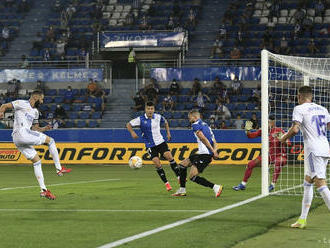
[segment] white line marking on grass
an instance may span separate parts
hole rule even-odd
[[[103,182],[114,181],[118,181],[121,179],[100,179],[102,180],[85,181],[72,182],[66,183],[53,184],[47,185],[51,187],[54,186],[70,185],[79,184],[83,184],[94,183]],[[12,190],[19,189],[23,189],[39,187],[40,186],[24,186],[18,187],[4,188],[0,188],[0,191]]]
[[[127,210],[119,209],[121,210],[111,209],[0,209],[0,212],[207,212],[210,210],[159,210],[161,209],[155,210],[149,210],[151,209],[143,210],[144,209],[138,210],[140,209],[134,210]]]
[[[189,218],[178,221],[167,225],[163,226],[144,232],[119,240],[100,246],[99,248],[110,248],[119,246],[132,241],[146,237],[159,232],[174,228],[175,227],[191,222],[208,217],[212,215],[226,211],[249,203],[260,199],[266,197],[262,195],[258,195],[260,196],[253,197],[248,199],[228,206],[214,210],[206,212],[206,213]]]

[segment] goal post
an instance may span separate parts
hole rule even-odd
[[[270,164],[268,160],[269,152],[269,138],[268,123],[269,115],[272,114],[275,118],[276,126],[281,128],[286,132],[292,124],[292,115],[293,109],[297,104],[297,93],[300,86],[307,85],[311,86],[313,90],[313,101],[321,105],[330,110],[330,58],[318,58],[289,56],[270,53],[270,52],[264,49],[261,53],[261,100],[262,104],[261,108],[262,146],[262,190],[261,188],[262,195],[269,195],[268,187],[273,178],[274,165]],[[287,148],[287,163],[281,167],[281,171],[275,185],[275,190],[278,194],[299,195],[303,194],[304,166],[303,141],[301,131],[291,140],[291,144]],[[328,130],[327,135],[329,141],[330,139],[330,134]],[[329,167],[328,169],[328,179],[330,178]]]

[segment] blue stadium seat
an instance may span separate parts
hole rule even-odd
[[[70,111],[71,109],[71,105],[69,104],[64,104],[62,105],[65,111]]]
[[[96,128],[98,125],[97,121],[93,120],[90,120],[88,124],[89,127],[92,128]]]
[[[55,89],[49,89],[45,91],[45,95],[49,96],[53,96],[57,95],[57,90]]]
[[[164,111],[163,116],[165,119],[169,119],[172,118],[172,113],[170,112],[165,112]]]
[[[67,128],[73,128],[75,125],[73,121],[66,121],[65,126]]]
[[[182,117],[182,112],[174,112],[172,116],[173,116],[174,119],[181,119]]]
[[[247,105],[246,109],[249,110],[254,110],[256,106],[254,103],[251,103],[247,104]]]
[[[79,116],[81,120],[82,119],[88,119],[90,115],[89,112],[81,112]]]
[[[69,118],[70,119],[74,120],[78,119],[78,113],[76,112],[71,112],[68,114]]]
[[[67,90],[68,89],[59,89],[58,95],[63,96],[64,96]]]
[[[54,112],[57,106],[56,104],[51,104],[49,108],[50,111]]]
[[[44,104],[43,104],[41,105],[40,105],[39,109],[42,113],[43,112],[48,110],[48,106]]]
[[[92,112],[91,118],[94,119],[101,119],[102,117],[102,116],[101,112],[94,112],[93,114]]]
[[[190,122],[186,119],[182,120],[180,122],[180,127],[186,128],[190,126]]]
[[[78,120],[77,122],[77,126],[78,128],[82,128],[86,127],[86,121],[84,120]]]
[[[246,110],[246,105],[244,104],[238,104],[236,109],[242,111],[242,110]]]
[[[185,109],[185,105],[183,104],[177,104],[176,106],[175,104],[175,109],[179,111],[183,111]]]
[[[176,120],[170,120],[170,125],[169,123],[170,127],[175,128],[179,126],[179,122]]]
[[[73,104],[72,106],[72,110],[75,111],[81,111],[81,105],[77,104]]]
[[[64,99],[62,96],[57,96],[54,98],[54,102],[57,103],[63,103]]]
[[[44,104],[52,103],[53,102],[53,98],[49,96],[45,96],[44,99]]]

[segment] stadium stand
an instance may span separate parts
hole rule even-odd
[[[239,16],[239,18],[223,18],[220,29],[224,23],[227,33],[226,37],[222,39],[223,44],[224,56],[220,58],[230,58],[230,52],[233,46],[238,45],[242,53],[242,58],[255,58],[260,57],[260,52],[263,47],[273,52],[290,54],[288,55],[308,56],[327,57],[327,47],[329,43],[330,5],[323,4],[325,10],[321,13],[318,13],[317,1],[307,1],[306,4],[301,4],[299,0],[279,1],[272,1],[258,0],[256,1],[245,1],[245,4],[241,4],[236,1],[229,6],[225,13],[231,16]],[[281,50],[281,45],[285,46],[289,49]],[[316,49],[312,48],[312,42],[314,42]],[[285,37],[284,41],[280,40]]]
[[[25,15],[33,4],[32,0],[26,2],[27,6],[26,8],[24,3],[20,0],[16,0],[9,3],[2,1],[0,3],[0,28],[1,32],[0,39],[0,57],[5,55],[10,47],[11,43],[16,37],[20,29],[20,24],[24,18]]]

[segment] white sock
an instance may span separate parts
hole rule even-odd
[[[330,210],[330,191],[328,187],[327,186],[323,186],[317,189],[319,193],[320,193],[323,199],[329,210]]]
[[[247,183],[243,181],[240,183],[244,186],[246,186]]]
[[[41,165],[41,159],[40,161],[33,163],[34,171],[36,177],[40,186],[41,190],[47,190],[47,189],[44,182],[44,178]]]
[[[302,209],[300,218],[302,219],[306,219],[313,199],[313,184],[307,183],[309,182],[304,181],[304,193],[302,203]]]
[[[55,166],[58,172],[59,171],[62,169],[62,168],[60,163],[58,151],[55,143],[54,139],[51,138],[51,140],[49,144],[49,151],[53,159]]]
[[[182,187],[180,187],[180,192],[185,192],[186,188]]]

